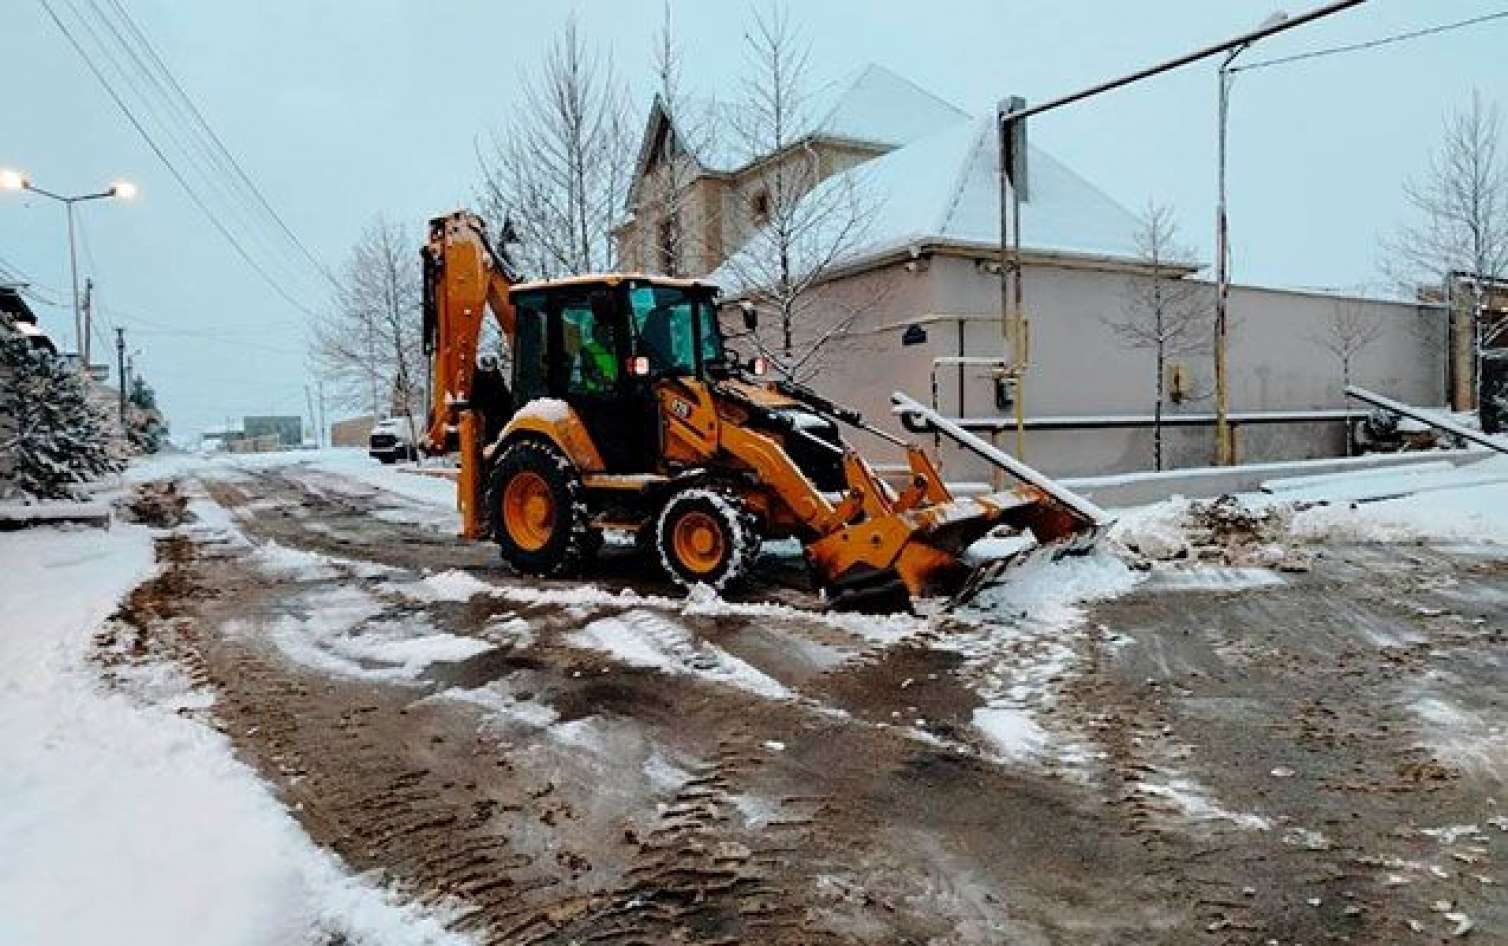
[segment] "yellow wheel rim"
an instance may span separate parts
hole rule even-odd
[[[702,511],[691,511],[682,516],[675,524],[672,537],[672,542],[677,559],[689,571],[697,575],[705,575],[715,570],[723,560],[726,544],[722,528],[714,517]]]
[[[514,476],[505,487],[502,503],[503,519],[510,537],[519,548],[530,552],[539,551],[550,539],[555,529],[555,505],[549,485],[543,477],[531,471],[523,471]]]

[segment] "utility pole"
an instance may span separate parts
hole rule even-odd
[[[124,328],[119,327],[115,328],[116,336],[116,346],[118,362],[119,400],[119,415],[123,430],[126,424],[127,384],[128,385],[125,361],[125,352],[126,346],[124,338]]]
[[[316,448],[320,447],[320,440],[319,421],[314,409],[313,398],[309,385],[305,383],[304,388],[306,399],[306,409],[308,410],[311,426],[314,426],[316,435]]]
[[[1023,277],[1021,247],[1021,203],[1026,184],[1026,124],[1013,117],[1027,108],[1023,97],[1013,96],[1000,103],[997,109],[997,127],[999,139],[1000,224],[1002,321],[1010,356],[1009,381],[1012,386],[1012,400],[1015,417],[1015,456],[1023,460],[1025,453],[1024,416],[1025,379],[1028,358],[1023,303]]]
[[[88,361],[87,353],[88,343],[84,332],[78,280],[75,237],[74,201],[65,201],[69,247],[70,268],[72,284],[72,302],[75,324],[76,348],[80,361],[80,370],[87,373]]]
[[[82,342],[80,348],[82,362],[87,372],[92,354],[92,327],[93,287],[92,278],[86,278],[84,291],[81,305],[82,323]]]
[[[1218,129],[1217,170],[1218,190],[1216,216],[1216,275],[1214,363],[1216,406],[1216,464],[1224,466],[1234,463],[1234,447],[1229,418],[1228,346],[1229,247],[1226,189],[1228,105],[1231,79],[1229,69],[1234,61],[1248,46],[1242,45],[1228,51],[1218,70]]]
[[[1225,111],[1228,83],[1227,69],[1236,55],[1256,41],[1281,33],[1360,5],[1367,0],[1333,0],[1322,6],[1292,17],[1274,17],[1256,29],[1232,38],[1094,85],[1076,92],[1030,106],[1001,108],[997,111],[1001,156],[1001,215],[1002,307],[1004,315],[1007,303],[1004,265],[1008,257],[1019,261],[1019,212],[1015,216],[1014,252],[1008,254],[1006,224],[1007,151],[1010,139],[1019,127],[1023,145],[1026,119],[1102,94],[1223,53],[1227,55],[1221,67],[1221,171],[1221,202],[1218,237],[1222,245],[1219,262],[1221,290],[1216,293],[1218,302],[1216,349],[1217,395],[1217,428],[1220,433],[1221,464],[1231,455],[1226,397],[1224,295],[1225,275],[1224,153]],[[1021,401],[1018,381],[1017,401],[1019,418]],[[1013,359],[1018,352],[1013,345]]]

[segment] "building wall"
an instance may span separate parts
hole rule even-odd
[[[797,181],[803,185],[802,194],[827,178],[852,168],[883,153],[888,149],[854,145],[849,143],[818,139],[789,149],[779,156],[742,170],[728,179],[721,191],[720,224],[723,251],[708,271],[714,269],[746,243],[763,223],[751,214],[757,192],[771,190],[775,181],[783,175],[786,182]]]
[[[806,147],[792,148],[777,158],[732,174],[705,174],[689,157],[677,157],[681,180],[690,182],[685,194],[681,227],[682,246],[676,269],[680,275],[703,276],[715,269],[750,238],[759,224],[750,213],[756,192],[770,187],[777,174],[814,184],[884,152],[880,149],[843,142],[816,140]],[[668,190],[666,166],[657,162],[646,174],[640,186],[640,202],[634,209],[633,219],[617,230],[619,260],[624,269],[655,273],[664,271],[658,242],[665,217],[664,196]]]
[[[939,255],[913,264],[914,273],[896,264],[823,287],[834,298],[883,298],[833,353],[816,381],[831,398],[851,404],[889,429],[899,429],[889,415],[888,393],[898,389],[928,403],[932,358],[960,353],[959,325],[966,355],[995,356],[1005,351],[999,321],[999,278],[967,258]],[[1027,264],[1023,289],[1032,345],[1024,400],[1028,416],[1151,413],[1154,397],[1153,352],[1126,348],[1105,323],[1123,313],[1127,275],[1112,271]],[[1231,411],[1344,408],[1339,363],[1318,343],[1337,301],[1331,296],[1234,286],[1231,295]],[[1409,304],[1369,302],[1384,329],[1380,339],[1355,359],[1352,381],[1413,403],[1439,405],[1444,397],[1444,328],[1439,310]],[[1148,469],[1152,464],[1150,430],[1027,432],[1025,459],[1050,473],[1093,474]],[[1251,426],[1238,432],[1239,459],[1249,461],[1335,455],[1343,451],[1343,428],[1337,424]],[[1213,462],[1213,428],[1164,429],[1166,466],[1199,466]],[[967,416],[1009,414],[996,408],[989,368],[965,368],[962,413]],[[959,415],[958,368],[941,369],[938,404],[947,415]],[[989,468],[958,451],[944,451],[950,477],[985,479]],[[1183,359],[1197,392],[1213,392],[1210,355]],[[931,314],[926,344],[907,347],[900,343],[905,324]],[[1213,397],[1203,397],[1169,409],[1197,413],[1213,412]],[[1012,434],[1001,439],[1002,447],[1014,447]]]
[[[371,414],[333,422],[330,427],[330,444],[334,447],[358,447],[364,449],[368,447],[371,430],[375,424],[375,419]]]
[[[299,446],[302,442],[302,418],[296,415],[274,416],[248,416],[243,418],[242,428],[247,438],[273,437],[284,446]]]

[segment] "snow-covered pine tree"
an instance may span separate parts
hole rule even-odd
[[[112,449],[105,419],[88,399],[83,379],[56,356],[34,349],[21,337],[0,338],[0,374],[8,379],[0,391],[0,414],[9,419],[1,447],[8,456],[12,489],[37,499],[77,499],[77,485],[120,470],[124,464]]]
[[[168,429],[157,406],[154,389],[138,376],[133,378],[128,394],[127,435],[133,447],[141,453],[152,454],[160,451]]]

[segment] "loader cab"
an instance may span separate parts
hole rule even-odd
[[[704,378],[722,368],[726,357],[716,315],[716,289],[696,281],[635,276],[582,277],[517,285],[509,294],[517,316],[513,350],[513,391],[518,405],[543,396],[563,400],[577,410],[611,471],[624,473],[653,472],[660,455],[659,416],[651,385],[668,376]]]

